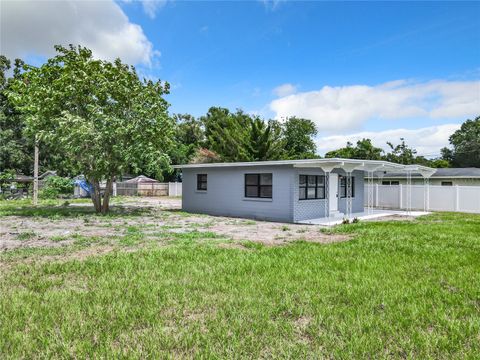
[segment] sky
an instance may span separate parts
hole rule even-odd
[[[96,57],[109,60],[120,57],[124,62],[135,65],[143,77],[168,81],[171,85],[171,92],[167,97],[171,113],[187,113],[200,117],[212,106],[240,109],[267,119],[273,118],[281,120],[292,115],[313,120],[318,127],[317,146],[320,154],[366,137],[371,138],[376,146],[386,148],[386,140],[397,144],[401,136],[421,154],[430,157],[438,156],[441,147],[448,145],[448,138],[466,119],[480,116],[480,2],[379,2],[219,1],[209,2],[199,1],[113,0],[91,1],[23,1],[0,0],[0,51],[11,58],[20,57],[37,66],[54,53],[52,45],[72,43],[90,47]]]

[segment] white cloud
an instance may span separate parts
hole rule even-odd
[[[277,96],[279,97],[283,97],[294,94],[297,90],[297,86],[290,83],[286,83],[281,85],[280,85],[273,89],[273,93]]]
[[[388,150],[387,140],[395,145],[400,142],[400,138],[404,138],[407,145],[417,150],[418,154],[431,157],[438,156],[442,147],[449,145],[448,138],[453,132],[460,128],[460,124],[446,124],[442,125],[415,129],[394,129],[376,132],[372,131],[368,131],[344,135],[339,135],[322,137],[317,140],[317,145],[319,153],[323,155],[326,151],[334,150],[346,146],[347,140],[355,145],[357,141],[365,138],[369,138],[375,146]]]
[[[163,7],[164,7],[167,2],[167,0],[139,0],[141,1],[144,12],[153,20],[156,16],[156,12]]]
[[[130,22],[128,18],[119,6],[113,0],[93,1],[60,1],[48,0],[46,1],[1,1],[1,33],[0,37],[1,53],[11,58],[20,57],[24,58],[29,55],[51,56],[54,52],[53,46],[57,44],[65,45],[72,44],[85,46],[91,49],[96,57],[111,60],[119,56],[122,61],[131,64],[142,64],[150,66],[159,52],[154,49],[153,45],[148,39],[139,25]]]
[[[281,2],[285,2],[287,0],[259,0],[264,6],[266,10],[271,11],[275,11],[278,7]]]
[[[276,114],[276,118],[295,116],[308,118],[314,121],[320,131],[341,131],[359,129],[369,119],[400,119],[425,118],[433,119],[448,118],[462,118],[477,115],[480,108],[480,81],[450,81],[440,80],[421,83],[410,82],[405,80],[399,80],[374,86],[360,85],[337,87],[325,86],[318,91],[302,92],[286,96],[273,100],[270,104],[270,109]]]

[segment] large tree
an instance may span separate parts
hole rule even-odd
[[[392,162],[406,165],[413,164],[417,163],[417,157],[416,155],[417,151],[407,145],[404,138],[400,138],[400,143],[396,145],[390,142],[387,143],[391,150],[385,156],[385,160]]]
[[[67,48],[60,46],[56,46],[57,55],[40,67],[25,66],[21,78],[16,80],[9,96],[26,116],[26,122],[29,133],[36,136],[38,141],[52,146],[63,155],[66,163],[80,173],[84,174],[93,187],[92,200],[96,211],[104,213],[109,211],[109,198],[114,178],[129,168],[137,169],[142,168],[160,175],[162,170],[169,167],[169,158],[167,154],[172,145],[173,129],[173,121],[167,114],[168,104],[162,97],[169,89],[169,85],[160,81],[154,82],[140,79],[134,68],[124,64],[118,59],[112,62],[94,59],[91,51],[83,47],[71,46]],[[106,180],[106,187],[103,197],[100,192],[100,183]]]
[[[251,119],[249,115],[239,110],[235,113],[231,113],[227,108],[211,107],[205,115],[201,119],[205,126],[206,148],[218,154],[223,161],[245,161],[249,159],[249,151],[248,146],[249,132]]]
[[[216,107],[212,107],[202,119],[205,127],[206,147],[221,157],[222,161],[255,161],[280,159],[283,155],[283,144],[281,141],[281,130],[278,124],[274,121],[270,121],[266,122],[257,117],[247,114],[240,110],[232,114],[228,109]]]
[[[33,142],[23,136],[24,124],[24,118],[21,113],[17,110],[7,96],[13,77],[8,78],[7,74],[12,71],[11,61],[1,54],[0,59],[0,173],[9,170],[13,170],[14,172],[27,174],[31,171],[33,162],[32,159]],[[21,61],[17,60],[13,71],[14,77],[19,77],[19,70],[22,65]]]
[[[10,91],[15,81],[21,78],[21,74],[24,63],[21,59],[15,59],[13,67],[11,61],[4,56],[0,54],[0,172],[4,172],[10,170],[18,174],[24,174],[28,175],[32,174],[33,170],[34,136],[29,136],[26,132],[26,116],[18,109],[7,95]],[[62,156],[44,144],[39,160],[39,166],[40,172],[48,170],[56,170],[59,174],[64,176],[71,175],[71,169],[63,163]]]
[[[253,161],[277,160],[282,158],[284,151],[284,144],[281,139],[281,129],[275,121],[266,122],[257,117],[256,117],[251,120],[248,135],[248,148],[249,156],[248,160]]]
[[[469,119],[462,124],[460,129],[456,131],[450,136],[449,140],[453,148],[453,153],[449,153],[447,150],[443,150],[443,155],[452,157],[453,166],[462,167],[480,167],[480,115],[473,120]]]
[[[381,160],[383,151],[381,148],[375,147],[370,139],[365,139],[357,141],[356,146],[354,146],[351,142],[347,142],[346,147],[345,147],[325,153],[327,158],[349,158],[354,159],[377,160]]]
[[[294,117],[289,117],[283,124],[283,133],[284,147],[286,152],[286,156],[290,159],[302,159],[319,157],[316,154],[316,146],[313,138],[317,135],[317,128],[312,120]]]

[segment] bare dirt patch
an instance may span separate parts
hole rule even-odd
[[[233,240],[258,242],[268,246],[281,245],[289,242],[301,240],[320,243],[328,243],[349,240],[349,235],[322,233],[317,226],[258,221],[244,219],[193,214],[188,214],[181,211],[181,199],[165,197],[153,198],[123,198],[111,207],[116,210],[122,210],[118,214],[111,216],[97,216],[87,212],[91,204],[71,204],[70,207],[79,210],[83,207],[87,211],[74,216],[24,216],[20,215],[0,217],[0,251],[22,248],[41,247],[59,247],[73,244],[80,238],[99,238],[112,240],[120,240],[130,233],[138,232],[146,239],[158,239],[158,234],[173,234],[186,233],[194,231],[203,232],[212,232],[218,236]]]

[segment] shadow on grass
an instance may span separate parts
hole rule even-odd
[[[130,208],[117,205],[111,206],[108,214],[96,214],[93,205],[69,206],[39,206],[35,207],[30,205],[31,206],[0,206],[0,217],[5,216],[37,217],[58,218],[78,217],[89,216],[117,217],[138,216],[142,216],[151,214],[151,209],[145,208]]]

